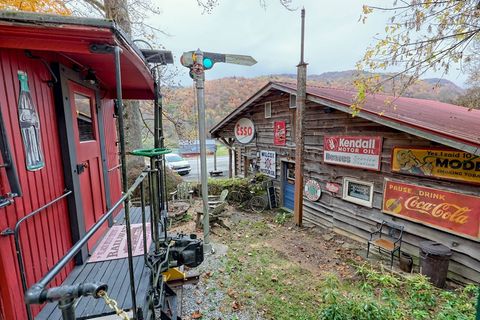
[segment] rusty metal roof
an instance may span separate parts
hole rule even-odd
[[[361,110],[356,116],[363,118],[446,145],[480,155],[480,110],[469,110],[464,107],[430,100],[402,97],[394,97],[381,94],[368,96]],[[355,91],[314,86],[307,86],[307,99],[325,106],[349,113],[354,112],[350,107],[356,95]],[[271,82],[253,96],[219,123],[210,131],[213,136],[227,123],[231,121],[239,113],[268,91],[273,90],[278,90],[293,94],[296,94],[296,83]]]

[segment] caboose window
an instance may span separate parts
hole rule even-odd
[[[77,122],[80,142],[85,141],[95,140],[91,108],[91,101],[90,97],[81,94],[75,93],[74,96],[76,110],[77,116]]]

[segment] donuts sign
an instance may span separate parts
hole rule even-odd
[[[246,144],[250,143],[253,139],[255,134],[255,129],[254,124],[250,119],[246,118],[240,118],[235,125],[234,132],[235,130],[235,136],[238,142],[242,144]]]

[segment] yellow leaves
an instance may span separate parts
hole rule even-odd
[[[367,15],[371,13],[373,10],[370,6],[366,5],[363,5],[362,10],[362,15],[360,16],[359,21],[362,21],[363,25],[364,24],[367,18]]]
[[[62,15],[71,15],[71,11],[66,7],[65,1],[61,0],[1,0],[0,5],[0,10],[14,10],[34,12],[55,14]]]
[[[363,14],[366,15],[370,14],[373,10],[370,6],[366,5],[363,5],[362,8]]]

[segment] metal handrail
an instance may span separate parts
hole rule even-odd
[[[16,222],[13,233],[17,258],[20,274],[23,291],[24,295],[27,291],[27,281],[25,271],[25,267],[20,239],[20,228],[23,223],[36,215],[52,205],[72,194],[72,190],[65,190],[63,194],[39,208],[26,215]],[[30,307],[26,304],[26,309],[28,317],[30,318],[32,317]],[[7,234],[12,234],[10,229],[10,233],[7,232]]]
[[[107,170],[107,172],[111,172],[122,167],[122,164],[119,164]]]
[[[146,172],[142,172],[125,194],[103,215],[101,219],[94,224],[82,238],[78,240],[50,270],[43,278],[29,288],[25,293],[25,300],[28,305],[39,301],[40,295],[45,288],[76,255],[87,243],[90,239],[111,216],[115,213],[117,208],[129,198],[136,189],[144,180],[148,173]]]

